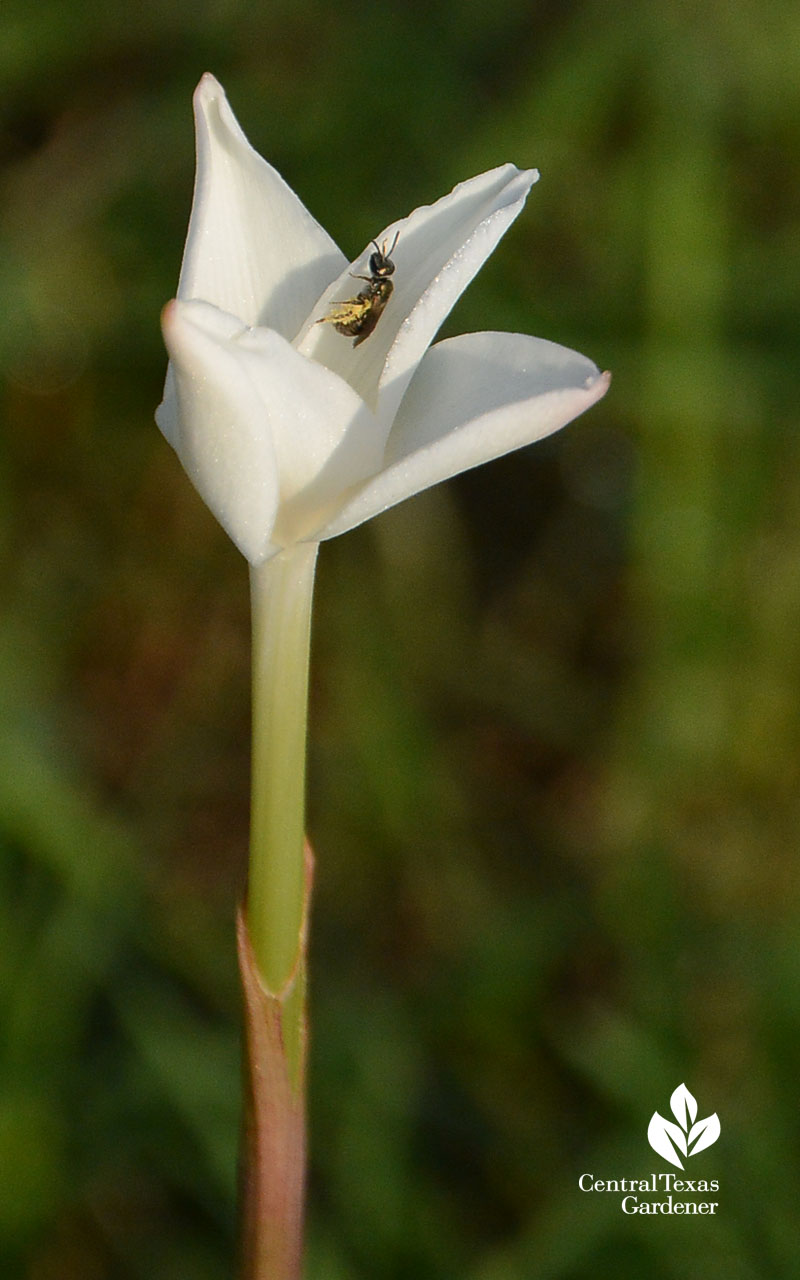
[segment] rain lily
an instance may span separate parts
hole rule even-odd
[[[610,380],[581,354],[526,335],[486,332],[465,335],[430,345],[453,304],[520,211],[538,174],[505,165],[460,184],[448,195],[382,230],[351,264],[272,167],[251,148],[214,77],[205,75],[195,94],[198,176],[177,296],[164,310],[163,329],[170,362],[157,422],[208,506],[250,563],[253,612],[253,723],[251,843],[246,916],[240,930],[250,1100],[245,1228],[247,1280],[299,1276],[302,1205],[305,934],[309,856],[304,843],[305,728],[311,603],[317,546],[433,484],[556,431],[603,396]],[[361,309],[373,306],[380,275],[382,309],[370,311],[367,329],[349,334],[336,327],[337,307],[361,294]]]
[[[537,173],[505,165],[458,185],[452,193],[377,232],[378,246],[395,244],[394,291],[373,333],[358,346],[322,320],[335,302],[352,297],[363,286],[351,276],[367,276],[371,245],[351,265],[276,172],[250,147],[216,79],[206,74],[196,91],[197,173],[194,202],[176,301],[165,308],[163,328],[172,364],[157,421],[206,503],[253,566],[300,540],[316,542],[335,536],[449,476],[550,434],[602,397],[609,382],[587,358],[555,344],[523,335],[488,332],[465,335],[429,347],[446,315],[523,206]]]

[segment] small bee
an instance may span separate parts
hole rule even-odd
[[[362,342],[374,331],[393,291],[393,284],[389,277],[395,272],[395,265],[391,259],[399,236],[398,231],[388,252],[385,243],[381,248],[374,240],[375,251],[369,258],[369,276],[354,275],[354,279],[365,280],[366,286],[355,297],[333,304],[328,314],[320,319],[317,323],[332,323],[338,333],[354,338],[353,347],[357,347]]]

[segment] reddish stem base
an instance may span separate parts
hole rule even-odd
[[[296,969],[283,991],[278,995],[267,990],[260,977],[249,940],[244,910],[240,911],[237,928],[239,960],[244,1006],[244,1049],[245,1103],[241,1180],[242,1254],[242,1280],[300,1280],[302,1264],[302,1237],[305,1179],[305,1079],[306,1031],[301,989],[305,979],[305,920],[300,941]],[[293,1036],[287,1025],[287,1015],[294,1019],[303,1018],[298,1051],[287,1056],[286,1041]],[[306,849],[306,920],[310,893],[312,857]]]

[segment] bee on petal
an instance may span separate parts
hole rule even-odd
[[[375,251],[369,258],[369,276],[354,275],[353,278],[365,281],[365,287],[353,298],[333,303],[328,313],[316,323],[332,323],[339,334],[355,338],[352,346],[356,347],[373,332],[393,292],[393,282],[388,278],[394,273],[395,265],[391,258],[398,240],[399,231],[387,253],[385,243],[381,248],[374,240]]]

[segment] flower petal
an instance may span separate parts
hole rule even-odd
[[[406,498],[445,479],[553,433],[601,398],[611,379],[582,355],[553,343],[523,335],[486,332],[465,335],[438,343],[423,359],[400,407],[386,447],[383,470],[363,485],[317,535],[324,539],[340,534]]]
[[[265,324],[292,340],[321,292],[344,267],[345,257],[277,172],[253,150],[238,123],[217,80],[208,73],[201,80],[194,97],[197,153],[195,192],[177,297],[207,301],[252,325]]]
[[[270,538],[278,507],[279,493],[277,460],[257,391],[248,378],[243,377],[239,362],[226,346],[243,327],[235,318],[202,303],[172,303],[165,306],[162,323],[165,342],[171,357],[164,402],[156,412],[156,421],[176,450],[185,469],[204,501],[248,560],[255,564],[271,555]]]
[[[377,244],[390,248],[397,234],[397,244],[391,256],[396,269],[392,279],[394,291],[373,334],[356,348],[350,339],[336,332],[332,324],[316,323],[329,312],[332,303],[352,296],[364,286],[350,275],[367,275],[372,245],[322,295],[297,340],[298,349],[344,376],[376,409],[386,431],[419,362],[449,311],[519,212],[539,172],[521,171],[509,163],[460,184],[433,205],[420,207],[403,220],[392,224],[377,237]]]
[[[238,319],[205,302],[172,303],[165,311],[164,334],[171,361],[175,403],[165,402],[156,418],[167,420],[175,435],[177,452],[201,495],[248,559],[255,564],[318,525],[336,508],[340,495],[379,467],[383,447],[371,413],[353,390],[335,374],[307,360],[274,330],[244,327]]]

